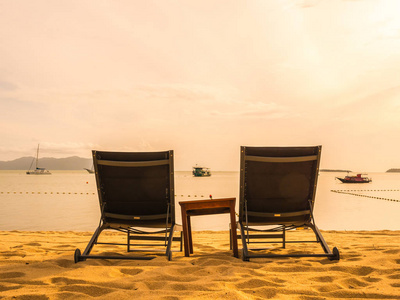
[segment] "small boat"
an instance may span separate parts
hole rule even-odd
[[[94,165],[92,165],[91,169],[85,168],[82,169],[86,170],[88,173],[93,174],[95,172],[94,169]]]
[[[348,175],[343,178],[336,177],[336,179],[340,180],[343,183],[367,183],[372,182],[372,178],[366,177],[367,176],[362,176],[362,174],[358,174],[355,176],[350,176]]]
[[[87,172],[91,174],[95,172],[94,171],[93,169],[84,168]]]
[[[210,168],[200,167],[196,165],[197,166],[193,167],[193,171],[192,172],[193,176],[198,177],[202,177],[211,176],[211,173],[209,169]]]
[[[39,143],[38,146],[36,156],[32,162],[30,168],[29,166],[29,170],[26,173],[26,174],[31,175],[51,175],[51,174],[48,170],[44,168],[39,168],[38,165],[39,158],[38,160],[39,154]],[[33,170],[31,170],[32,165],[34,161],[36,161],[35,165],[35,169]]]

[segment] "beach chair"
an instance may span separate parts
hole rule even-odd
[[[340,260],[339,252],[336,247],[331,251],[315,223],[313,212],[321,151],[321,146],[311,147],[249,147],[241,146],[239,213],[239,223],[240,233],[237,237],[243,241],[242,259],[248,262],[250,258],[269,257],[327,257],[331,260]],[[301,253],[277,254],[267,253],[265,249],[249,248],[250,243],[281,243],[284,249],[287,243],[301,243],[316,242],[320,244],[324,252],[320,254]],[[316,239],[311,241],[286,241],[286,232],[300,227],[311,228],[315,234]]]
[[[112,152],[92,151],[101,214],[100,223],[83,253],[77,248],[75,252],[75,262],[83,261],[87,259],[151,259],[155,256],[149,256],[147,252],[161,251],[159,247],[166,247],[165,254],[170,261],[172,254],[172,241],[180,241],[180,251],[182,251],[182,237],[172,237],[176,228],[175,219],[173,150],[160,152]],[[127,252],[143,252],[141,256],[121,255],[89,255],[95,244],[127,245]],[[110,243],[102,243],[98,241],[100,234],[107,229],[119,231],[127,234],[126,243]],[[150,246],[151,250],[142,248]]]

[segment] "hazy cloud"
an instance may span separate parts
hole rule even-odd
[[[0,90],[8,91],[12,91],[17,89],[18,87],[17,85],[10,82],[0,80]]]
[[[383,166],[377,155],[384,144],[387,149],[399,149],[399,124],[400,21],[400,2],[396,0],[378,1],[328,1],[306,0],[264,1],[191,1],[187,2],[161,1],[34,1],[2,1],[0,13],[0,56],[2,60],[0,71],[0,160],[32,154],[40,142],[44,155],[65,156],[77,154],[89,157],[91,148],[127,151],[177,149],[177,163],[184,169],[190,167],[195,157],[211,167],[230,169],[236,168],[238,146],[243,145],[297,145],[324,144],[323,164],[329,162],[330,167],[383,169],[400,165],[399,155],[393,150],[384,153],[392,166]],[[340,153],[345,148],[368,149],[356,159]]]
[[[235,101],[225,110],[219,110],[221,111],[213,110],[212,115],[234,118],[244,117],[245,118],[258,118],[269,119],[286,118],[294,115],[288,107],[282,106],[277,104],[273,102],[269,103],[259,102],[253,102]]]
[[[322,0],[297,0],[296,3],[299,7],[304,8],[310,8],[318,5],[321,1]]]

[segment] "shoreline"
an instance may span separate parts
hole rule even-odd
[[[342,298],[363,299],[398,299],[400,292],[400,231],[385,230],[373,231],[321,231],[330,249],[336,246],[340,252],[341,260],[331,261],[325,258],[268,258],[252,259],[248,263],[234,257],[229,249],[228,231],[193,231],[194,254],[185,258],[183,252],[173,252],[172,261],[168,261],[165,255],[159,255],[151,261],[135,260],[89,260],[75,264],[73,257],[76,248],[84,249],[94,232],[68,231],[0,231],[0,299],[85,299],[93,297],[100,299],[129,299],[133,297],[143,299],[334,299]],[[288,244],[287,249],[278,251],[301,252],[308,251],[321,252],[320,246],[315,244]],[[287,240],[306,238],[313,235],[310,230],[297,230],[287,232]],[[123,234],[113,231],[106,231],[101,236],[106,242],[126,238]],[[98,251],[109,254],[126,254],[126,247],[106,246]],[[174,242],[174,250],[179,249],[179,242]],[[239,254],[242,247],[239,241]]]

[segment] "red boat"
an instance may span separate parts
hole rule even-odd
[[[358,174],[355,176],[345,176],[345,178],[341,178],[337,177],[335,178],[339,180],[343,183],[367,183],[372,182],[372,178],[366,177],[367,176],[362,176],[362,174]]]

